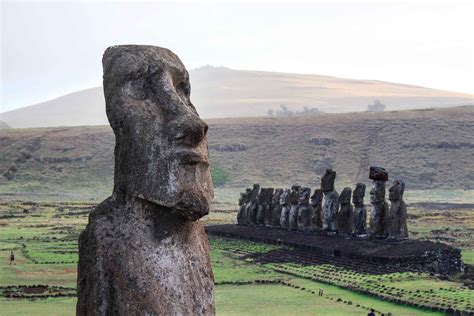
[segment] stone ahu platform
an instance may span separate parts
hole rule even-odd
[[[209,235],[246,240],[271,244],[290,246],[297,249],[321,253],[335,257],[349,258],[379,265],[384,265],[406,269],[448,275],[463,271],[463,266],[460,250],[444,244],[425,241],[411,240],[395,241],[346,238],[339,236],[332,236],[273,228],[236,225],[230,224],[226,225],[220,225],[206,226],[206,230]]]

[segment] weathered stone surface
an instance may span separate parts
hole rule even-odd
[[[260,185],[258,184],[254,184],[251,192],[250,199],[250,203],[249,203],[247,208],[248,220],[249,225],[255,225],[257,224],[257,220],[258,202],[260,191]]]
[[[373,185],[370,194],[370,198],[372,206],[371,210],[370,219],[370,232],[371,236],[375,237],[380,238],[385,236],[384,221],[384,217],[388,210],[388,204],[385,199],[385,181],[381,180],[373,181]]]
[[[323,192],[322,209],[322,227],[324,231],[330,232],[334,232],[337,230],[336,223],[336,215],[339,208],[339,194],[335,191],[330,191],[328,192]]]
[[[149,46],[126,45],[109,47],[103,57],[106,112],[116,138],[114,186],[113,195],[91,212],[88,225],[79,238],[78,290],[77,315],[115,315],[214,314],[214,285],[209,256],[208,242],[202,223],[196,220],[208,213],[213,193],[206,139],[207,126],[199,117],[191,102],[188,73],[177,56],[167,49]]]
[[[282,205],[280,203],[280,199],[283,193],[283,189],[276,189],[273,195],[272,200],[271,225],[270,223],[271,228],[272,227],[279,227],[280,225],[280,221],[282,209]]]
[[[289,227],[289,222],[290,206],[291,208],[290,201],[290,190],[286,189],[284,189],[280,197],[280,201],[279,202],[282,208],[281,212],[280,221],[280,226],[283,228],[288,229]]]
[[[241,193],[241,196],[239,200],[239,211],[237,217],[237,223],[240,225],[248,225],[248,216],[247,211],[248,205],[250,202],[251,189],[247,188],[245,193]]]
[[[330,169],[326,169],[326,171],[324,175],[321,179],[321,190],[324,192],[329,192],[334,190],[334,184],[336,176],[336,172],[334,170]]]
[[[290,194],[290,203],[289,224],[289,228],[292,229],[298,229],[298,224],[297,220],[298,214],[298,200],[299,194],[301,187],[299,186],[292,186]]]
[[[357,183],[354,191],[353,192],[352,201],[354,205],[354,214],[353,218],[354,232],[355,235],[366,235],[366,226],[367,212],[364,203],[364,199],[366,187],[364,183]]]
[[[384,219],[385,233],[388,238],[399,239],[408,238],[407,219],[407,208],[405,203],[403,199],[404,189],[405,185],[403,181],[399,180],[395,180],[393,184],[389,189],[389,199],[391,203],[389,210],[386,215]]]
[[[351,235],[353,231],[353,208],[351,204],[351,199],[352,189],[349,187],[344,188],[339,197],[339,201],[340,207],[337,213],[336,218],[336,227],[339,234],[344,235]]]
[[[312,229],[312,210],[309,205],[309,200],[311,192],[311,188],[301,188],[298,199],[298,213],[297,217],[298,229],[304,231],[308,231]]]
[[[256,224],[259,225],[263,225],[264,223],[265,199],[266,201],[267,192],[267,188],[261,188],[258,198],[258,203],[257,201],[258,206],[257,207]]]
[[[322,204],[323,194],[321,190],[322,189],[315,189],[314,193],[313,194],[310,199],[310,203],[312,210],[312,223],[313,229],[318,230],[322,230]]]
[[[264,219],[264,225],[268,227],[272,226],[271,223],[272,218],[273,198],[274,192],[274,188],[268,188],[266,192],[266,193],[263,204],[264,208],[263,207]]]
[[[369,179],[376,181],[388,181],[388,173],[384,168],[376,166],[371,166],[369,172]]]

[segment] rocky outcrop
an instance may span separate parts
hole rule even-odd
[[[77,290],[77,315],[165,315],[214,314],[214,281],[210,263],[208,242],[202,223],[197,220],[207,214],[213,194],[206,138],[207,126],[199,117],[190,99],[189,75],[177,56],[167,49],[149,46],[126,45],[110,47],[106,51],[103,58],[106,112],[116,138],[114,186],[113,194],[90,213],[88,225],[79,237],[79,256]]]

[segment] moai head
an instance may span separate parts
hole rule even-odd
[[[250,188],[247,188],[245,194],[245,198],[244,202],[249,202],[250,200],[251,195],[252,191]]]
[[[282,189],[276,189],[274,192],[274,193],[272,197],[272,203],[275,205],[280,203],[280,197],[283,191]]]
[[[336,172],[331,169],[326,169],[325,175],[321,178],[321,190],[324,192],[329,192],[334,191],[334,184],[336,176]]]
[[[394,201],[403,199],[404,189],[405,185],[403,181],[401,180],[396,180],[392,183],[394,184],[389,188],[389,200]]]
[[[388,172],[384,168],[376,166],[371,166],[369,170],[369,179],[376,181],[380,180],[381,181],[388,181]]]
[[[261,204],[265,203],[266,202],[267,194],[267,190],[269,189],[265,188],[261,188],[260,191],[259,195],[258,196],[258,203]]]
[[[342,191],[340,195],[339,196],[339,202],[342,206],[344,204],[348,204],[350,203],[352,190],[350,187],[345,187]]]
[[[273,197],[274,193],[274,188],[269,188],[267,189],[266,202],[267,204],[271,204],[272,202]]]
[[[292,204],[296,204],[298,200],[299,192],[301,188],[301,187],[297,185],[293,185],[291,189],[290,196],[290,203]]]
[[[311,205],[315,206],[322,203],[323,195],[323,193],[321,189],[315,189],[315,190],[312,196],[311,197]]]
[[[354,205],[361,205],[364,203],[364,199],[366,187],[366,185],[362,183],[357,183],[356,186],[355,190],[353,192],[352,200]]]
[[[250,201],[255,202],[257,202],[258,201],[258,197],[260,192],[260,185],[258,184],[254,184],[252,189],[251,192]]]
[[[207,214],[213,195],[213,188],[210,170],[206,137],[208,126],[199,117],[190,99],[190,86],[188,73],[179,58],[168,49],[151,46],[124,45],[108,47],[103,56],[103,67],[104,71],[103,82],[107,116],[116,138],[115,154],[114,195],[119,196],[132,196],[170,209],[190,219],[195,220]]]
[[[281,194],[280,197],[280,205],[287,205],[289,203],[290,191],[289,189],[284,189]]]
[[[385,199],[385,181],[374,181],[373,184],[372,188],[370,191],[370,200],[372,204],[382,203]]]
[[[310,195],[311,193],[311,189],[309,188],[303,187],[305,188],[301,188],[299,192],[298,200],[300,204],[308,204],[309,202]]]

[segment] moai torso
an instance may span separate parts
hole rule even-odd
[[[298,199],[300,190],[300,186],[293,186],[290,195],[290,208],[289,221],[289,225],[290,229],[294,229],[294,230],[298,229],[298,224],[297,220],[298,214]]]
[[[405,203],[403,199],[404,188],[405,186],[403,181],[399,180],[395,180],[393,184],[389,190],[389,199],[391,203],[388,213],[385,218],[385,232],[388,238],[397,239],[401,239],[408,238],[407,221],[407,208]]]
[[[286,189],[284,189],[280,197],[280,205],[282,209],[281,208],[280,225],[281,227],[287,229],[289,228],[289,224],[290,204],[290,190]]]
[[[339,197],[339,201],[340,207],[336,217],[336,224],[338,233],[342,235],[347,235],[347,236],[352,234],[353,226],[352,221],[353,223],[353,209],[351,203],[351,196],[352,190],[348,187],[344,188]]]
[[[283,189],[276,189],[272,197],[272,201],[271,222],[271,227],[279,227],[280,225],[280,220],[281,216],[282,206],[280,203],[280,198],[283,192]]]
[[[266,204],[267,193],[268,189],[266,188],[261,188],[260,193],[258,197],[258,203],[256,219],[256,224],[259,225],[263,225],[264,223],[264,219]]]
[[[298,211],[297,216],[298,230],[305,231],[310,231],[312,227],[311,223],[312,215],[312,210],[309,205],[309,201],[311,190],[310,188],[302,188],[299,195],[298,200]]]
[[[322,216],[322,225],[324,231],[333,232],[337,231],[336,224],[336,215],[339,208],[339,197],[338,193],[334,189],[334,185],[336,174],[336,172],[331,169],[327,169],[325,175],[321,179],[321,190],[323,191],[322,210],[321,214]]]
[[[202,223],[197,220],[208,213],[213,195],[213,188],[209,164],[206,134],[208,127],[199,117],[190,99],[190,89],[188,73],[178,57],[168,49],[152,46],[125,45],[109,47],[103,55],[103,82],[107,116],[116,138],[115,150],[114,187],[113,194],[96,207],[89,215],[89,222],[79,238],[79,252],[76,315],[211,315],[215,313],[214,302],[214,283],[209,254],[208,240]]]
[[[254,184],[251,193],[250,198],[250,202],[247,209],[248,217],[248,221],[249,225],[255,225],[257,224],[257,220],[258,202],[260,191],[260,185],[258,184]]]
[[[362,183],[357,183],[354,191],[353,192],[353,196],[352,201],[354,205],[353,228],[354,234],[360,236],[366,234],[366,224],[367,212],[364,203],[364,199],[366,186]]]
[[[371,236],[379,238],[385,237],[384,219],[385,215],[388,211],[388,204],[385,199],[385,192],[386,190],[385,185],[388,178],[388,174],[383,168],[377,167],[370,167],[370,174],[369,178],[373,180],[373,184],[372,188],[370,192],[370,198],[372,206],[371,210],[370,219],[370,232]]]
[[[310,205],[312,209],[312,223],[313,229],[318,231],[322,230],[322,213],[321,215],[322,205],[323,194],[321,190],[322,189],[315,189],[314,193],[311,197],[310,201]]]

